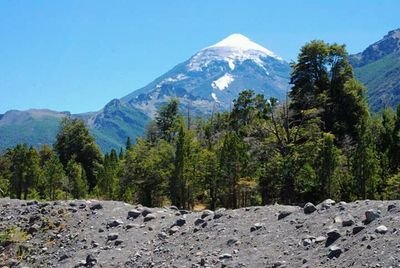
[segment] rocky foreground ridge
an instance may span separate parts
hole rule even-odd
[[[214,211],[191,212],[179,210],[175,207],[161,208],[149,208],[110,201],[71,201],[43,202],[0,199],[0,267],[260,267],[400,267],[400,201],[360,201],[349,203],[327,200],[316,206],[309,203],[304,207],[276,205],[243,208],[234,210],[221,209]]]

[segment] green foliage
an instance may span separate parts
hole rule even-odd
[[[19,228],[19,227],[12,226],[7,229],[1,232],[0,233],[0,245],[2,245],[4,243],[20,243],[25,242],[28,238],[28,234],[24,231]]]
[[[102,158],[100,151],[93,138],[90,134],[83,121],[76,119],[63,118],[61,125],[54,147],[54,148],[57,153],[62,164],[66,168],[68,163],[71,159],[75,159],[76,162],[81,164],[85,172],[87,179],[90,192],[96,186],[97,180],[97,172],[101,164]]]
[[[155,120],[157,128],[157,136],[162,139],[167,140],[165,141],[171,142],[173,138],[176,131],[178,115],[178,107],[179,103],[177,99],[171,99],[168,103],[160,108],[156,116]]]
[[[66,169],[66,174],[68,179],[67,192],[69,192],[73,198],[78,199],[85,198],[88,192],[88,187],[85,172],[81,164],[77,163],[74,159],[71,159],[68,163]]]
[[[60,161],[55,155],[45,162],[43,169],[43,175],[46,187],[46,195],[47,199],[54,200],[59,199],[56,191],[60,189],[65,190],[66,181],[68,180],[65,174],[62,163]]]
[[[376,112],[383,108],[388,107],[396,108],[400,101],[400,95],[398,94],[400,87],[400,66],[399,53],[392,53],[380,59],[354,69],[355,75],[368,89],[368,100],[371,110]]]

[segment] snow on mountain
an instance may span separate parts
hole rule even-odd
[[[223,90],[227,88],[228,88],[229,84],[234,81],[234,77],[230,74],[226,73],[224,75],[211,83],[211,85],[214,89],[218,89],[222,91]]]
[[[247,60],[251,60],[263,67],[263,63],[262,58],[269,57],[273,58],[279,61],[283,61],[283,59],[271,51],[252,41],[248,38],[240,34],[233,34],[211,46],[205,48],[192,57],[188,64],[189,71],[202,71],[202,69],[207,67],[212,61],[224,61],[228,63],[230,69],[233,71],[237,65]]]
[[[283,59],[277,56],[271,51],[252,41],[248,38],[241,34],[235,33],[236,34],[232,34],[226,38],[219,42],[211,46],[206,48],[206,49],[215,48],[230,48],[233,50],[253,50],[260,51],[267,55],[271,57],[278,58],[276,59],[281,60]]]
[[[205,48],[196,53],[186,61],[178,65],[146,86],[133,92],[120,100],[127,103],[153,117],[160,106],[171,98],[178,98],[183,109],[190,109],[193,113],[208,114],[215,110],[226,110],[231,106],[232,102],[244,88],[251,88],[257,93],[270,97],[283,98],[289,88],[289,79],[290,67],[288,63],[271,51],[240,34],[232,34],[223,40]]]

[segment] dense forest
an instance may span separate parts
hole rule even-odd
[[[212,208],[223,207],[231,208],[272,203],[299,204],[310,201],[317,202],[327,198],[349,201],[357,199],[400,199],[400,108],[395,111],[389,108],[371,116],[365,97],[365,90],[362,84],[355,79],[344,45],[328,44],[322,41],[312,41],[301,48],[297,61],[292,64],[291,84],[292,88],[284,102],[280,102],[273,98],[268,99],[249,90],[242,91],[233,103],[231,111],[216,113],[206,118],[191,117],[190,111],[179,111],[179,101],[174,99],[160,108],[154,120],[149,124],[145,136],[133,142],[128,138],[126,147],[110,151],[103,156],[83,122],[77,119],[66,118],[62,121],[55,144],[38,148],[29,147],[25,144],[10,148],[0,156],[0,195],[26,199],[42,199],[93,198],[120,200],[151,206],[175,205],[181,208],[192,209],[199,204]]]

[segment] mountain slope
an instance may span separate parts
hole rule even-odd
[[[239,92],[245,89],[251,89],[258,93],[279,98],[284,97],[289,87],[289,81],[290,65],[267,49],[255,43],[243,35],[233,34],[216,44],[203,49],[194,55],[188,60],[178,65],[146,86],[124,97],[123,101],[153,117],[158,107],[168,99],[172,97],[178,97],[183,108],[188,107],[197,114],[209,114],[216,110],[224,110],[229,108]]]
[[[69,112],[57,112],[48,110],[33,109],[26,111],[20,111],[12,110],[7,112],[0,117],[0,151],[4,150],[4,149],[19,143],[25,143],[36,146],[40,146],[44,144],[52,144],[54,141],[59,127],[59,123],[62,117],[69,116]]]
[[[400,29],[392,30],[382,39],[370,46],[362,52],[350,57],[351,64],[353,65],[356,77],[368,88],[368,99],[370,106],[373,111],[378,111],[385,107],[396,107],[400,102]]]

